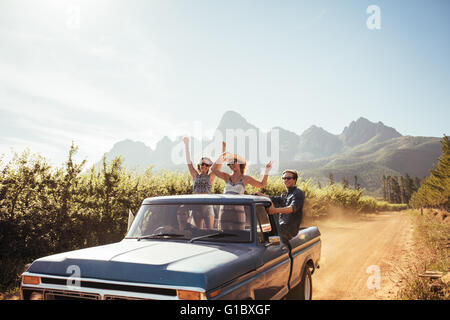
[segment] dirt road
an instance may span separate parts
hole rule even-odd
[[[413,226],[406,212],[390,212],[369,216],[355,220],[332,219],[318,223],[319,229],[322,234],[322,257],[320,263],[320,268],[313,276],[313,299],[328,299],[332,300],[349,299],[355,300],[378,299],[396,299],[399,284],[399,274],[395,271],[396,267],[405,268],[410,264],[409,255],[413,244],[412,239]]]

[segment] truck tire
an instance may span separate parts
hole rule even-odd
[[[307,266],[306,266],[303,273],[301,282],[295,287],[290,291],[286,297],[287,300],[311,300],[312,298],[312,282],[311,269]]]

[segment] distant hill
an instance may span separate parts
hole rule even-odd
[[[370,141],[373,142],[380,142],[395,138],[403,136],[394,129],[390,127],[385,126],[382,122],[373,123],[366,119],[362,117],[356,121],[352,121],[349,126],[344,128],[343,132],[339,136],[340,140],[343,142],[344,146],[353,147],[363,144]]]
[[[295,151],[297,159],[306,159],[310,160],[318,158],[330,156],[337,153],[342,152],[344,145],[342,141],[339,136],[334,135],[321,128],[314,125],[305,131],[300,135],[299,140],[296,151]]]
[[[222,117],[217,128],[218,132],[222,133],[229,146],[236,147],[229,152],[236,152],[239,142],[236,137],[232,143],[226,132],[240,132],[248,136],[240,136],[245,143],[245,150],[242,155],[250,160],[251,149],[261,146],[261,134],[267,134],[266,148],[270,151],[272,135],[277,133],[279,138],[279,171],[289,168],[296,169],[301,172],[303,178],[311,178],[326,184],[328,180],[328,174],[332,173],[336,182],[347,176],[351,186],[355,175],[358,177],[358,182],[369,194],[380,195],[381,175],[402,175],[407,173],[411,176],[421,178],[429,174],[429,170],[441,154],[440,145],[441,138],[433,137],[423,137],[403,136],[393,128],[387,126],[380,122],[374,123],[362,117],[352,122],[338,135],[331,134],[324,129],[313,125],[299,135],[277,126],[265,133],[242,117],[239,113],[232,111],[227,111]],[[182,164],[174,164],[171,160],[172,153],[181,142],[182,137],[178,137],[174,142],[166,136],[157,143],[155,151],[141,142],[125,140],[116,143],[110,151],[105,154],[108,160],[122,155],[126,166],[138,170],[142,170],[152,165],[157,169],[186,170],[186,166]],[[250,165],[250,169],[260,169],[265,163],[256,164],[254,160]],[[214,142],[211,136],[211,140],[197,141],[205,146]],[[249,146],[251,141],[257,141],[256,145]],[[254,134],[257,140],[251,140]],[[199,161],[193,157],[193,162]]]

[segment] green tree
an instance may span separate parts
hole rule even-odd
[[[343,177],[341,181],[342,184],[344,188],[345,189],[349,188],[349,181],[348,177]]]
[[[330,186],[335,184],[334,178],[332,173],[330,172],[328,176],[329,184],[327,185],[331,185]]]
[[[437,165],[434,165],[432,169],[430,169],[430,175],[423,180],[418,190],[411,198],[410,204],[414,207],[430,207],[441,208],[448,211],[450,210],[450,145],[448,137],[445,134],[441,142],[442,155],[439,157]]]
[[[354,189],[356,190],[360,190],[361,188],[360,184],[358,182],[358,178],[356,174],[354,177]]]
[[[386,201],[388,200],[387,183],[387,179],[385,175],[383,175],[382,178],[382,188],[383,196],[383,200]]]
[[[392,203],[401,203],[401,193],[400,186],[399,182],[398,177],[394,176],[393,178],[392,176],[392,190],[393,196]]]

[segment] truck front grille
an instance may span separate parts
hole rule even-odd
[[[100,300],[101,298],[99,294],[95,294],[80,292],[67,291],[55,290],[46,290],[45,293],[45,300]]]
[[[90,288],[108,290],[123,291],[139,293],[152,294],[170,296],[177,296],[177,293],[175,289],[160,288],[154,287],[148,287],[128,285],[108,283],[96,282],[92,281],[80,280],[80,288]],[[42,283],[46,284],[67,285],[67,279],[63,279],[49,278],[42,277],[41,280]]]
[[[105,295],[104,298],[106,300],[145,300],[142,298],[137,298],[121,296]]]

